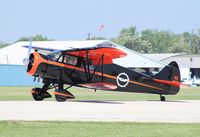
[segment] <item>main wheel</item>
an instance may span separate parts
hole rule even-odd
[[[163,101],[167,100],[166,99],[165,96],[160,96],[160,100]]]
[[[31,94],[32,92],[33,99],[36,101],[41,101],[45,98],[44,97],[42,93],[42,89],[40,88],[33,88]]]
[[[55,95],[56,101],[60,102],[64,102],[67,101],[67,97],[58,95]]]
[[[62,90],[62,91],[57,90],[53,93],[55,94],[56,101],[60,102],[64,102],[68,99],[73,99],[74,97],[71,93],[66,90]]]
[[[65,102],[67,99],[67,95],[63,92],[65,91],[59,91],[57,89],[54,93],[55,95],[56,101],[61,102]]]

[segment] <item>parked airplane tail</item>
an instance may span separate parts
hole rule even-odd
[[[160,72],[153,76],[154,77],[154,81],[155,81],[162,84],[166,85],[166,88],[170,89],[169,90],[169,94],[175,94],[179,92],[180,86],[180,72],[178,64],[174,61],[171,62],[160,71]]]

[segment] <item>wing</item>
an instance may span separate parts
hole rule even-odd
[[[94,65],[98,64],[101,59],[103,58],[103,64],[110,64],[112,63],[112,59],[124,57],[128,54],[123,51],[114,47],[95,47],[93,48],[78,49],[72,50],[68,50],[64,51],[64,53],[80,57],[88,58],[92,61]]]
[[[53,53],[56,52],[62,51],[62,50],[50,48],[46,48],[35,46],[31,46],[31,49],[38,50],[42,53],[47,54]],[[25,45],[21,47],[28,48],[30,47],[28,45]]]
[[[113,46],[109,45],[96,45],[98,46],[83,48],[73,48],[65,50],[58,49],[46,48],[34,46],[31,47],[34,49],[39,50],[47,53],[58,52],[63,52],[61,53],[72,55],[81,57],[88,58],[92,61],[94,65],[98,64],[102,57],[103,57],[103,64],[110,64],[112,63],[112,59],[124,57],[128,54],[127,53]],[[29,48],[29,46],[23,46],[21,47]]]

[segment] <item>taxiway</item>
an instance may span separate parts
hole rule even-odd
[[[190,123],[200,123],[200,101],[191,100],[179,101],[168,101],[164,102],[158,101],[83,101],[85,100],[79,101],[73,100],[65,102],[45,101],[41,102],[31,101],[0,101],[0,120],[23,120],[28,121],[43,120],[52,121],[50,120],[57,121],[112,121],[141,122],[155,122]]]

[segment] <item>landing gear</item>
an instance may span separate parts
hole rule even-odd
[[[64,102],[68,99],[74,99],[75,98],[73,94],[72,95],[69,91],[65,90],[67,89],[59,90],[58,89],[54,92],[56,100],[59,102]]]
[[[166,100],[165,96],[160,95],[160,101],[165,101]]]
[[[31,91],[34,100],[38,101],[42,101],[44,98],[48,98],[52,97],[47,91],[47,90],[55,88],[55,92],[54,92],[56,100],[59,102],[63,102],[67,100],[68,99],[74,99],[75,97],[74,95],[70,93],[67,89],[73,86],[69,86],[68,88],[64,89],[64,83],[63,81],[59,79],[57,82],[59,83],[57,84],[53,84],[53,82],[49,81],[45,81],[45,83],[43,79],[44,84],[42,88],[38,88],[38,87],[32,89],[32,93]]]
[[[31,94],[32,92],[33,99],[37,101],[41,101],[45,98],[49,98],[52,96],[46,91],[45,91],[41,88],[33,88]]]
[[[55,91],[54,93],[55,95],[56,100],[59,102],[63,102],[67,100],[68,99],[74,99],[75,98],[73,94],[70,93],[67,89],[71,87],[70,85],[68,88],[64,89],[64,84],[62,80],[60,79],[58,79],[58,87]]]
[[[42,101],[44,98],[48,98],[53,97],[46,91],[49,89],[50,83],[45,83],[47,84],[44,84],[42,88],[37,88],[39,87],[33,88],[31,92],[34,100],[38,101]]]

